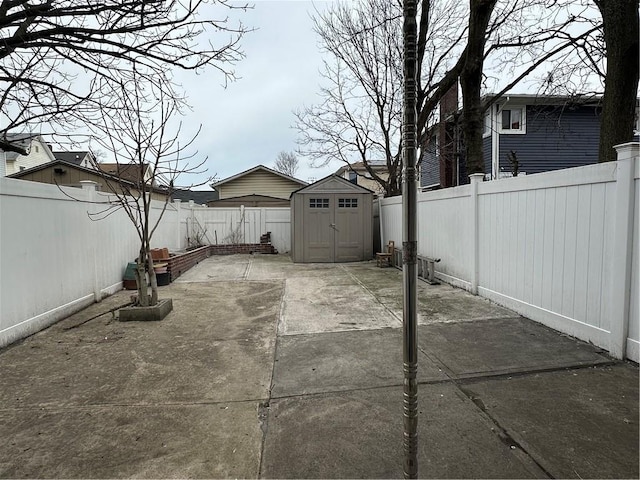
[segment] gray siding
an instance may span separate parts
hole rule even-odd
[[[511,168],[507,155],[511,150],[515,150],[519,163],[519,171],[530,174],[597,163],[598,153],[600,110],[594,107],[542,107],[528,106],[526,114],[526,134],[522,135],[500,134],[500,171],[510,172]],[[485,166],[489,157],[488,170],[490,171],[490,154],[485,157]]]
[[[421,163],[421,167],[420,187],[426,187],[434,185],[439,185],[440,181],[440,171],[439,160],[436,154],[436,148],[434,138],[427,145],[422,153]]]
[[[482,149],[484,165],[484,174],[490,174],[492,169],[491,146],[492,136],[488,136],[483,138],[483,147]]]

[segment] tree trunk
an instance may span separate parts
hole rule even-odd
[[[158,300],[157,279],[154,268],[153,259],[149,248],[147,248],[148,267],[150,282],[151,290],[151,294],[150,305],[152,306],[157,304]]]
[[[145,261],[147,257],[144,246],[140,250],[139,256],[137,262],[136,272],[135,274],[137,283],[138,291],[138,304],[141,306],[149,306],[149,301],[147,284],[145,272]]]
[[[600,131],[599,162],[615,161],[617,157],[614,146],[632,140],[635,121],[635,113],[639,71],[639,34],[638,0],[596,0],[596,4],[602,14],[606,53],[607,66]]]
[[[482,152],[482,139],[484,115],[480,98],[483,66],[485,39],[486,31],[496,0],[470,0],[469,33],[465,62],[460,77],[463,99],[463,106],[462,121],[464,134],[467,174],[484,173],[484,164]]]

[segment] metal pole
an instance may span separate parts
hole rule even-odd
[[[404,456],[404,478],[418,478],[417,448],[418,444],[417,428],[418,420],[417,352],[417,184],[416,180],[417,146],[417,134],[416,130],[417,116],[416,108],[417,100],[417,84],[416,80],[417,62],[417,0],[404,0],[404,23],[403,27],[404,47],[404,107],[403,130],[403,160],[404,165],[403,180],[403,358],[404,383],[403,406],[404,432],[403,438]]]

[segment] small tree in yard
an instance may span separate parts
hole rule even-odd
[[[195,154],[185,155],[185,151],[193,142],[197,134],[184,143],[180,143],[181,122],[176,128],[171,128],[170,121],[177,112],[178,106],[174,99],[165,95],[162,91],[135,81],[135,76],[129,87],[121,85],[120,104],[110,116],[104,116],[102,124],[93,125],[96,142],[114,155],[117,167],[114,173],[103,172],[97,163],[93,166],[100,172],[113,196],[107,208],[92,216],[104,218],[117,210],[124,210],[137,231],[140,242],[136,271],[139,306],[152,306],[158,303],[157,283],[151,253],[151,240],[166,210],[170,195],[178,188],[188,188],[201,185],[211,180],[186,187],[177,187],[178,176],[187,173],[202,173],[201,168],[206,160],[192,162]],[[153,193],[165,193],[165,199],[157,218],[152,218],[152,197]],[[149,295],[145,272],[150,276],[151,294]]]

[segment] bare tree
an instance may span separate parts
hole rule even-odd
[[[320,166],[334,160],[348,164],[362,162],[370,176],[380,184],[386,196],[401,194],[402,151],[401,138],[402,116],[402,6],[397,0],[362,0],[353,4],[336,4],[315,17],[315,28],[323,48],[332,58],[325,62],[323,74],[326,84],[321,90],[322,104],[302,108],[296,112],[296,127],[300,134],[299,141],[302,153],[310,158],[313,165]],[[439,99],[457,79],[457,74],[447,74],[454,66],[451,61],[460,45],[465,26],[460,27],[464,14],[456,1],[432,2],[422,0],[419,14],[418,61],[418,136],[423,133],[429,115]],[[377,168],[382,162],[387,168],[383,175]]]
[[[294,152],[289,152],[281,151],[278,155],[274,164],[274,169],[279,172],[289,176],[294,177],[296,172],[299,167],[299,160]]]
[[[0,148],[25,153],[19,147],[7,142],[7,133],[28,130],[47,122],[53,130],[70,131],[80,125],[99,122],[101,116],[115,114],[113,93],[118,91],[120,85],[132,82],[134,65],[136,81],[151,85],[178,104],[184,102],[169,73],[172,69],[199,70],[208,66],[218,69],[226,80],[234,77],[230,65],[242,56],[237,44],[246,28],[241,24],[232,25],[224,10],[247,8],[227,0],[216,0],[209,4],[203,0],[44,0],[35,2],[30,0],[1,0],[0,10]]]
[[[202,167],[207,159],[195,160],[196,153],[184,154],[195,140],[195,136],[181,144],[181,122],[172,129],[171,122],[178,112],[175,101],[160,88],[150,88],[142,83],[136,81],[135,69],[132,83],[121,86],[118,103],[114,105],[110,115],[105,115],[101,124],[93,124],[94,138],[98,144],[112,154],[116,162],[114,171],[105,171],[104,166],[95,161],[94,167],[102,174],[108,189],[112,194],[109,202],[98,212],[91,215],[95,219],[101,219],[119,210],[123,210],[136,229],[140,242],[137,260],[136,276],[138,291],[138,302],[140,306],[155,305],[158,300],[157,284],[151,253],[151,240],[166,210],[170,196],[176,188],[189,188],[195,185],[178,187],[177,183],[180,176],[189,173],[202,173]],[[151,296],[148,291],[145,272],[148,272],[151,284]],[[152,200],[159,195],[163,200],[153,208]]]

